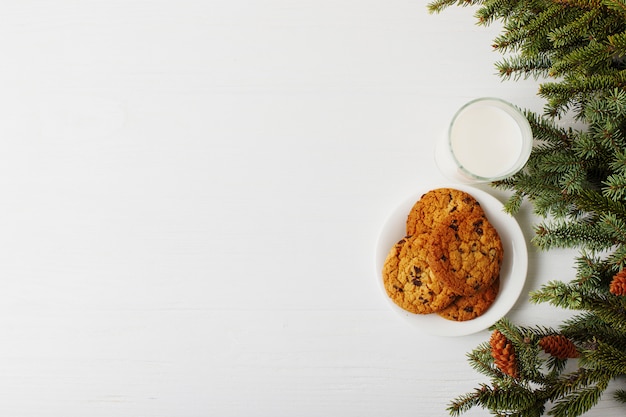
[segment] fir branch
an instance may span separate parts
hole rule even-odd
[[[478,24],[488,26],[496,20],[507,20],[508,17],[512,15],[519,6],[520,0],[485,0],[474,16],[478,19]]]
[[[575,194],[586,188],[587,184],[587,170],[585,166],[580,161],[572,166],[568,170],[564,172],[560,175],[559,184],[564,194]]]
[[[553,401],[566,396],[597,383],[604,381],[607,377],[607,373],[600,369],[590,369],[582,367],[569,374],[565,374],[554,380],[554,382],[550,387],[547,397],[550,401]]]
[[[452,401],[448,408],[448,410],[452,416],[457,416],[467,411],[475,406],[480,406],[491,411],[496,415],[526,415],[538,416],[542,414],[544,401],[535,394],[531,389],[516,385],[511,386],[504,389],[498,387],[494,388],[484,384],[482,386],[471,393],[463,395]]]
[[[535,227],[535,235],[532,239],[533,244],[542,250],[548,250],[554,248],[584,248],[598,251],[609,249],[615,244],[615,240],[611,237],[603,233],[603,228],[597,224],[591,224],[583,222],[559,220],[560,221],[544,222]]]
[[[621,126],[626,116],[626,91],[617,88],[615,88],[588,102],[584,112],[585,120],[592,126],[598,126],[613,125],[617,120],[617,125]]]
[[[546,302],[550,304],[561,308],[575,310],[587,310],[593,313],[599,320],[604,322],[608,325],[613,326],[616,331],[626,332],[626,302],[623,298],[610,295],[602,294],[601,290],[593,289],[587,289],[574,282],[570,283],[566,283],[559,281],[551,281],[540,289],[530,293],[530,301],[536,303]]]
[[[613,200],[623,200],[626,196],[626,175],[614,174],[607,177],[607,178],[603,183],[605,187],[603,190],[603,195]]]
[[[571,210],[571,204],[569,200],[569,196],[563,194],[560,186],[556,183],[558,176],[545,173],[535,169],[526,174],[520,174],[515,176],[515,181],[513,185],[518,192],[523,194],[533,205],[533,211],[540,216],[547,216],[552,214],[557,217],[566,216]],[[499,183],[501,187],[503,183]]]
[[[496,329],[506,336],[508,340],[512,343],[515,349],[517,359],[519,364],[520,372],[523,378],[528,381],[541,384],[545,382],[545,377],[540,370],[544,362],[539,356],[540,348],[536,343],[540,337],[549,334],[553,334],[554,330],[542,328],[532,329],[515,326],[506,318],[502,318],[493,325],[491,329]]]
[[[626,143],[623,135],[620,129],[622,127],[612,122],[606,122],[602,124],[591,124],[589,128],[589,137],[596,142],[599,150],[597,156],[605,158],[605,163],[610,163],[610,157],[613,153],[621,151]]]
[[[557,181],[560,185],[563,181],[563,175],[574,170],[586,169],[586,161],[576,157],[567,149],[554,149],[550,152],[547,152],[539,158],[535,159],[536,165],[529,165],[529,167],[535,168],[545,173],[553,174],[557,174]],[[560,189],[563,190],[562,186]]]
[[[545,141],[556,145],[560,147],[568,147],[572,146],[573,142],[572,136],[573,132],[571,129],[566,129],[556,124],[553,120],[542,117],[536,113],[525,109],[524,114],[528,121],[531,127],[535,141]]]
[[[553,29],[548,35],[549,39],[555,47],[560,48],[567,46],[571,46],[576,43],[581,42],[588,34],[588,29],[592,21],[596,19],[601,13],[599,8],[592,8],[585,12],[579,17],[572,22],[563,26]]]
[[[504,211],[511,215],[518,213],[521,208],[522,204],[524,200],[524,194],[520,191],[515,191],[504,204]]]
[[[579,8],[586,9],[596,8],[600,6],[601,1],[599,0],[555,0],[559,3],[567,5],[571,7],[575,7]]]
[[[605,342],[599,341],[595,349],[588,351],[581,357],[581,365],[592,367],[601,371],[610,378],[613,378],[619,375],[626,375],[626,353]]]
[[[545,364],[546,368],[550,371],[548,378],[544,385],[548,386],[553,385],[554,378],[558,376],[559,374],[563,372],[568,362],[568,359],[562,359],[552,356],[550,356]]]
[[[491,185],[512,192],[504,208],[510,213],[518,213],[524,200],[529,200],[536,215],[547,218],[535,228],[534,244],[542,250],[564,247],[580,248],[581,254],[576,260],[576,279],[570,282],[552,281],[530,295],[531,302],[545,302],[558,307],[582,312],[563,322],[558,333],[577,344],[581,357],[578,370],[565,375],[567,360],[539,354],[538,338],[550,329],[519,327],[504,319],[493,325],[514,347],[515,378],[503,373],[495,364],[489,344],[483,344],[468,357],[473,368],[491,378],[493,387],[483,385],[472,393],[462,397],[450,409],[454,416],[479,405],[497,416],[543,416],[547,402],[553,405],[548,414],[560,417],[578,416],[597,404],[610,380],[626,374],[626,301],[626,297],[615,295],[622,292],[608,289],[626,265],[626,0],[434,0],[438,11],[449,5],[480,5],[475,15],[483,26],[500,19],[503,29],[493,45],[498,51],[513,53],[495,64],[502,79],[554,76],[553,80],[541,83],[538,95],[546,100],[543,116],[525,112],[535,136],[533,150],[523,171]],[[554,119],[568,115],[585,124],[585,130],[558,127]],[[616,397],[626,404],[626,390],[618,390]]]
[[[597,215],[604,213],[610,213],[620,218],[626,219],[626,204],[622,201],[613,199],[604,192],[600,192],[594,189],[586,188],[578,192],[575,198],[575,203],[579,209],[589,213],[593,213]]]
[[[610,169],[614,171],[617,174],[626,175],[626,151],[619,150],[615,152],[613,160],[610,164]]]
[[[617,331],[624,333],[626,330],[626,311],[623,304],[611,297],[607,298],[598,298],[594,300],[588,300],[585,307],[594,312],[597,317],[611,326]]]
[[[606,149],[595,139],[595,137],[587,132],[580,132],[576,137],[576,141],[573,147],[573,151],[575,156],[579,158],[588,160],[600,157],[602,152]]]
[[[540,46],[546,47],[549,45],[548,34],[557,17],[563,10],[562,6],[553,3],[527,21],[523,25],[507,26],[507,30],[495,38],[493,47],[502,53],[509,52],[513,52],[522,49],[526,54],[531,55],[531,49],[536,52],[546,49]],[[535,42],[529,42],[528,39],[533,39]]]
[[[618,401],[622,403],[626,403],[626,390],[620,389],[614,393],[614,398]]]
[[[609,255],[608,260],[610,264],[615,266],[619,269],[626,267],[626,245],[621,245],[616,248],[614,252]]]
[[[626,85],[626,71],[622,70],[608,73],[599,72],[591,75],[581,76],[578,74],[567,74],[561,82],[547,82],[540,85],[538,94],[547,100],[546,114],[550,116],[559,116],[571,109],[576,109],[576,116],[582,119],[585,107],[591,100],[606,92],[616,88],[623,89]]]
[[[611,111],[611,115],[615,117],[624,118],[626,115],[626,91],[617,88],[610,91],[606,96],[605,100],[609,105]]]
[[[596,337],[605,340],[610,341],[618,348],[623,350],[626,349],[626,332],[622,329],[615,328],[592,312],[584,312],[564,321],[560,328],[562,333],[573,340],[577,341],[580,345],[588,344],[592,338]]]
[[[614,245],[617,244],[626,244],[626,221],[622,218],[617,217],[614,213],[605,212],[607,213],[602,214],[598,222],[599,230],[607,239],[611,239]]]
[[[554,64],[549,74],[555,77],[574,72],[585,74],[592,74],[599,70],[608,68],[611,61],[611,53],[610,49],[600,42],[592,41],[583,47],[577,48],[568,54],[562,57],[558,62]]]
[[[622,332],[626,332],[626,311],[624,303],[619,297],[609,296],[604,296],[597,294],[587,294],[582,304],[584,309],[591,311],[598,319],[613,327],[615,331]]]
[[[566,396],[558,400],[554,406],[550,411],[549,414],[555,417],[569,417],[580,416],[597,404],[606,388],[606,384],[608,384],[609,380],[602,380],[597,386],[593,386],[588,388],[582,389]]]
[[[491,349],[488,342],[480,345],[467,355],[469,364],[472,368],[478,372],[491,378],[497,378],[500,374],[493,365],[493,359],[491,356]]]
[[[464,413],[468,411],[473,407],[481,405],[481,399],[483,395],[483,392],[489,390],[489,387],[484,384],[481,387],[470,393],[464,394],[451,401],[447,409],[451,416],[459,416]]]
[[[624,16],[626,16],[626,2],[623,0],[602,0],[602,4],[611,10],[615,11],[619,13]]]
[[[552,62],[547,54],[538,54],[535,56],[529,57],[516,55],[503,58],[503,59],[495,64],[497,71],[501,78],[507,80],[512,78],[515,80],[532,78],[537,79],[541,77],[548,77],[552,66]]]
[[[575,259],[576,265],[576,284],[585,290],[594,290],[604,284],[607,286],[613,273],[612,267],[605,261],[599,257],[595,256],[594,253],[590,253],[584,249],[582,249],[579,256]]]
[[[626,31],[621,33],[614,34],[608,36],[607,39],[613,59],[618,61],[626,56]]]
[[[542,303],[546,302],[558,307],[569,309],[580,310],[583,305],[583,293],[576,287],[561,281],[551,281],[539,289],[530,293],[530,301],[534,303]]]
[[[595,125],[600,123],[604,123],[611,114],[608,101],[600,98],[600,99],[591,100],[587,105],[584,112],[584,116],[586,121],[591,125]]]
[[[483,0],[434,0],[427,5],[427,8],[430,13],[439,13],[445,9],[449,7],[456,6],[470,6],[482,3]]]

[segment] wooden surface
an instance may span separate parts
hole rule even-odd
[[[497,96],[522,107],[541,110],[535,81],[502,82],[495,74],[491,41],[499,29],[476,27],[472,9],[451,9],[441,15],[428,15],[425,2],[368,0],[58,1],[21,1],[0,4],[0,233],[0,415],[14,417],[396,416],[445,416],[448,401],[485,381],[466,362],[465,354],[488,337],[488,331],[460,338],[434,338],[406,325],[389,308],[375,281],[374,248],[381,225],[394,207],[417,188],[443,181],[432,160],[433,145],[458,106],[478,96]],[[530,246],[528,283],[508,317],[517,323],[555,325],[567,314],[550,306],[530,305],[526,294],[548,280],[573,278],[573,251],[539,253]],[[589,416],[622,416],[624,411],[607,398]],[[534,220],[526,206],[517,219],[529,240]],[[485,411],[474,410],[466,415],[483,416]]]

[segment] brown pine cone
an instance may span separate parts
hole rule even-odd
[[[575,358],[579,357],[579,353],[573,342],[563,335],[550,335],[542,338],[539,342],[540,347],[547,353],[555,357],[560,359]]]
[[[611,281],[609,289],[611,293],[618,296],[622,296],[626,295],[626,269],[623,269],[615,275]]]
[[[514,348],[511,342],[499,331],[495,330],[490,338],[491,354],[494,359],[495,366],[504,373],[514,378],[519,376],[516,357]]]

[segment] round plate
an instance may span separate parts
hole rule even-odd
[[[507,313],[515,303],[523,288],[526,277],[528,262],[528,256],[526,242],[522,232],[516,220],[510,215],[503,211],[503,204],[494,197],[483,191],[466,185],[456,184],[433,187],[418,191],[396,207],[385,222],[380,233],[376,248],[376,275],[379,286],[392,309],[398,313],[410,323],[427,333],[440,336],[459,336],[471,334],[488,328]],[[404,237],[406,233],[406,219],[413,205],[425,192],[437,188],[452,188],[464,191],[470,194],[480,203],[488,218],[497,230],[502,241],[504,255],[500,277],[500,291],[495,301],[484,314],[472,320],[458,322],[445,319],[436,314],[416,314],[406,311],[394,303],[388,296],[385,290],[382,277],[383,266],[388,253],[395,243]]]

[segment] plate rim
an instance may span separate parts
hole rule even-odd
[[[519,298],[526,282],[528,269],[528,248],[525,237],[515,217],[505,212],[503,203],[490,193],[472,186],[463,184],[438,184],[418,187],[391,210],[382,224],[376,242],[375,262],[377,284],[388,304],[396,314],[425,333],[436,336],[463,336],[476,333],[488,328],[509,312]],[[409,312],[396,305],[387,294],[383,284],[382,269],[384,260],[394,243],[405,236],[398,234],[396,240],[392,243],[387,235],[392,232],[388,230],[393,227],[399,231],[399,219],[403,219],[401,226],[404,231],[406,219],[412,206],[424,193],[437,188],[452,188],[467,192],[473,196],[481,204],[489,219],[493,223],[501,237],[504,246],[513,253],[507,266],[506,277],[502,282],[501,290],[489,310],[479,317],[472,320],[457,322],[445,319],[435,314],[422,315]]]

